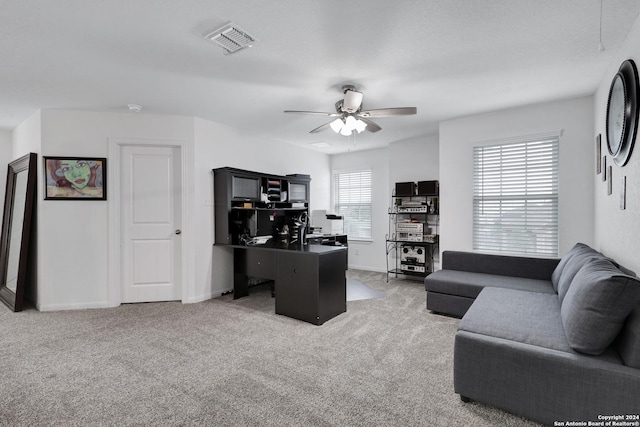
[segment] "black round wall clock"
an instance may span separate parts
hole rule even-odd
[[[639,108],[638,101],[640,90],[638,79],[638,72],[633,60],[629,59],[623,62],[612,81],[608,98],[606,120],[606,130],[608,151],[617,165],[624,166],[629,160],[637,133]]]

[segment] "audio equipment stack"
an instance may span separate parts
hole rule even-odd
[[[401,247],[401,260],[400,269],[403,271],[423,273],[426,271],[426,251],[424,247],[420,246],[415,246],[408,244],[403,244]]]
[[[387,282],[390,274],[407,279],[416,279],[430,274],[434,268],[434,256],[438,253],[440,212],[439,211],[439,181],[428,181],[396,182],[391,195],[391,204],[388,210],[389,216],[389,232],[386,237],[387,255]]]

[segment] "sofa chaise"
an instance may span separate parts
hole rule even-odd
[[[454,389],[464,402],[475,400],[545,424],[564,423],[571,421],[581,423],[611,421],[602,417],[622,416],[618,421],[639,422],[640,406],[640,282],[633,273],[586,245],[578,243],[560,260],[502,256],[450,251],[443,252],[442,269],[426,277],[427,308],[433,312],[462,317],[455,337],[454,358]]]

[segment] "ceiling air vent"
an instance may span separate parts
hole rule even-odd
[[[231,54],[248,47],[251,47],[253,43],[257,41],[256,39],[237,26],[229,22],[219,29],[205,36],[205,38],[221,46],[224,50],[225,54]]]

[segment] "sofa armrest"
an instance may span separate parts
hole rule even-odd
[[[537,258],[514,256],[485,254],[472,252],[452,251],[444,251],[442,255],[442,269],[457,270],[462,271],[518,277],[543,280],[551,280],[551,275],[558,264],[560,260],[556,258]]]

